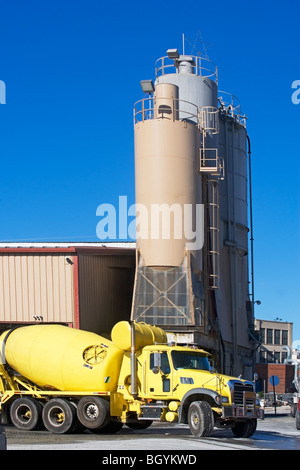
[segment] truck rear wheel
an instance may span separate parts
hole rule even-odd
[[[57,398],[58,399],[53,398],[44,406],[42,415],[44,424],[47,429],[51,432],[57,434],[71,433],[75,431],[78,423],[76,413],[76,409],[72,403],[70,403],[66,400]]]
[[[252,436],[256,429],[257,423],[257,419],[247,419],[249,420],[243,422],[237,423],[235,425],[232,429],[233,434],[237,437],[242,437],[247,438],[251,436]]]
[[[87,396],[80,399],[78,403],[77,410],[77,414],[78,418],[82,425],[88,429],[92,430],[97,430],[106,427],[110,422],[110,406],[109,402],[99,397],[95,396]]]
[[[212,410],[208,402],[202,401],[195,401],[190,404],[188,411],[188,422],[190,430],[193,435],[197,437],[206,437],[210,436],[213,430],[214,426],[214,419]]]
[[[36,400],[32,398],[25,397],[16,399],[12,404],[10,408],[10,414],[11,420],[13,424],[16,428],[29,431],[34,430],[41,429],[43,424],[42,419],[42,405]]]

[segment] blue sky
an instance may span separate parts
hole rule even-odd
[[[99,0],[0,0],[0,79],[6,83],[6,105],[0,106],[0,149],[1,161],[0,184],[0,241],[96,241],[96,208],[103,203],[117,204],[119,195],[128,195],[128,205],[134,203],[133,103],[142,98],[139,80],[154,78],[154,61],[165,55],[168,48],[178,48],[182,53],[182,34],[185,34],[185,50],[206,53],[219,69],[219,88],[237,95],[248,118],[247,128],[252,147],[252,165],[255,269],[255,297],[263,303],[256,307],[256,317],[272,320],[276,318],[294,322],[294,340],[300,340],[300,258],[299,253],[300,225],[299,156],[300,106],[292,103],[292,82],[300,79],[300,0],[228,1],[165,1],[158,4],[133,1],[123,2],[103,2]]]

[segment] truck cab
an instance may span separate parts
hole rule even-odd
[[[179,398],[186,389],[187,384],[189,387],[195,383],[195,372],[197,377],[198,372],[211,379],[210,366],[208,352],[178,347],[162,347],[156,346],[145,348],[143,353],[144,359],[143,363],[145,384],[144,387],[145,395],[162,398],[166,396]]]
[[[211,366],[209,353],[201,349],[178,346],[158,345],[145,346],[142,350],[136,352],[137,362],[137,377],[138,387],[136,399],[141,405],[137,412],[137,420],[165,421],[189,424],[192,433],[196,435],[210,435],[214,426],[225,427],[232,427],[238,435],[249,436],[255,431],[259,408],[257,404],[253,384],[248,381],[215,373]],[[129,377],[129,354],[126,359],[125,355],[120,378],[126,382],[126,373]],[[195,424],[201,422],[207,423],[206,429],[200,432]],[[130,390],[120,384],[119,391],[124,390],[127,395],[126,400],[130,398]]]

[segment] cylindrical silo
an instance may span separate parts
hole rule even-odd
[[[196,200],[196,189],[197,169],[196,165],[198,130],[195,124],[178,119],[178,108],[177,87],[169,84],[156,85],[154,100],[154,118],[138,122],[135,126],[135,179],[136,201],[137,207],[142,206],[137,233],[137,248],[144,261],[145,266],[160,267],[173,267],[181,264],[185,255],[186,240],[184,230],[184,217],[185,205],[195,206]]]
[[[166,57],[157,61],[155,87],[153,99],[143,99],[135,109],[135,175],[137,218],[137,269],[132,314],[132,319],[166,325],[184,325],[200,323],[201,284],[199,280],[203,277],[203,261],[202,248],[205,237],[202,181],[203,176],[200,170],[201,155],[210,155],[211,150],[215,162],[217,142],[216,132],[212,132],[210,115],[216,116],[217,108],[217,95],[216,72],[214,67],[209,72],[198,57],[183,56],[174,60]],[[209,122],[209,129],[204,124]],[[195,310],[198,316],[196,320]]]
[[[220,116],[219,149],[223,156],[226,170],[226,178],[220,182],[220,215],[223,238],[220,252],[222,281],[219,290],[216,294],[216,301],[223,332],[223,338],[233,344],[233,355],[237,355],[238,345],[249,345],[248,327],[251,322],[251,313],[247,311],[246,305],[249,300],[248,245],[249,228],[248,223],[248,170],[247,147],[247,133],[244,118],[241,114],[240,107],[235,97],[220,91]],[[234,369],[228,372],[233,373]]]

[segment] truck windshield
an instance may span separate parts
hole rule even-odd
[[[172,351],[171,355],[172,357],[174,367],[176,370],[183,369],[188,369],[205,370],[209,371],[209,362],[207,356],[203,354],[191,351],[192,352],[186,351]]]

